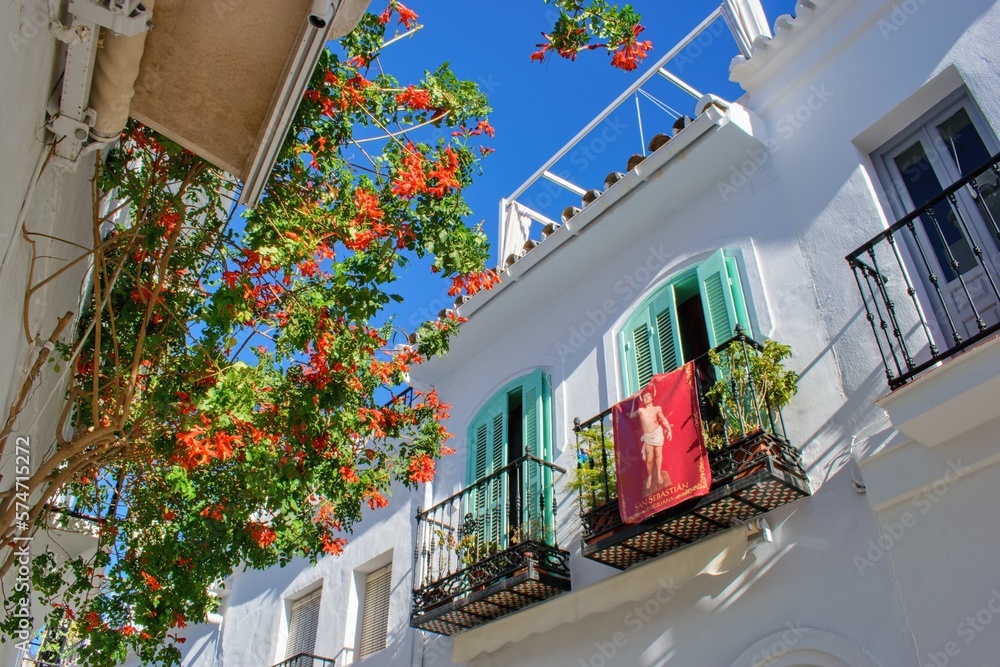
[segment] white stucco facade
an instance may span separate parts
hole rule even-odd
[[[356,572],[390,552],[394,572],[387,647],[359,665],[555,665],[808,666],[985,665],[997,662],[1000,583],[991,556],[1000,546],[996,429],[1000,415],[991,392],[1000,347],[986,342],[890,395],[872,332],[844,256],[895,220],[871,155],[953,93],[963,88],[997,136],[1000,125],[1000,79],[996,38],[1000,9],[994,1],[800,1],[797,18],[779,20],[774,40],[758,40],[753,56],[730,70],[747,94],[727,111],[712,110],[694,142],[675,155],[655,154],[567,225],[511,268],[502,287],[464,304],[459,313],[470,318],[448,356],[414,371],[414,381],[434,387],[453,406],[449,429],[459,435],[459,453],[441,462],[433,488],[395,495],[390,508],[363,521],[341,558],[232,577],[221,629],[192,634],[186,665],[271,665],[281,660],[288,601],[323,585],[316,653],[345,663],[357,622]],[[575,467],[573,419],[591,417],[625,397],[617,334],[640,301],[666,279],[722,249],[737,258],[754,336],[791,344],[800,390],[784,415],[790,441],[802,452],[813,495],[766,514],[774,541],[740,549],[739,527],[621,572],[582,557],[576,499],[557,492],[558,545],[569,551],[573,590],[448,639],[408,628],[416,508],[429,506],[466,486],[465,433],[476,412],[505,384],[540,367],[552,378],[554,463]],[[719,574],[704,573],[716,552],[736,548],[738,556]]]
[[[351,594],[356,569],[391,550],[394,580],[387,649],[359,662],[365,665],[502,665],[863,666],[996,664],[1000,586],[990,555],[1000,546],[996,507],[1000,456],[994,435],[1000,415],[991,390],[1000,348],[987,342],[891,394],[845,255],[895,221],[871,155],[956,91],[965,90],[996,136],[1000,121],[997,35],[1000,7],[988,0],[879,2],[832,0],[799,3],[797,18],[779,20],[774,40],[758,40],[753,56],[730,71],[747,93],[725,112],[712,108],[696,140],[675,155],[656,154],[504,274],[504,285],[461,306],[468,320],[448,356],[414,371],[414,381],[432,386],[453,406],[449,428],[459,436],[459,453],[441,462],[432,490],[396,494],[389,509],[363,522],[341,558],[232,577],[217,657],[210,632],[190,646],[187,665],[271,665],[281,660],[286,603],[323,581],[323,598],[316,652],[344,664],[357,608]],[[573,590],[448,639],[408,629],[415,513],[466,486],[465,432],[478,410],[504,385],[541,367],[552,378],[554,463],[575,467],[573,419],[593,416],[625,397],[617,335],[639,302],[665,280],[722,248],[738,260],[753,334],[792,345],[800,390],[784,415],[790,441],[802,452],[813,495],[766,514],[774,541],[740,549],[739,527],[621,572],[582,557],[576,499],[557,492],[558,545],[569,551]],[[718,551],[735,548],[740,552],[721,574],[703,572]]]
[[[502,286],[461,306],[468,320],[448,355],[413,371],[413,382],[433,386],[452,407],[449,429],[458,436],[457,454],[440,461],[435,483],[414,493],[397,488],[388,507],[365,516],[342,555],[259,572],[236,572],[226,584],[219,623],[186,628],[185,667],[268,667],[284,660],[291,603],[322,589],[314,654],[367,667],[443,665],[773,667],[969,666],[995,665],[1000,648],[1000,579],[993,561],[1000,546],[1000,455],[995,436],[1000,421],[994,384],[1000,368],[999,341],[989,340],[890,394],[881,360],[845,255],[896,220],[871,155],[951,96],[963,89],[989,126],[994,143],[1000,135],[1000,5],[990,0],[802,0],[794,19],[779,19],[774,40],[757,40],[753,56],[730,70],[746,94],[727,109],[711,108],[694,121],[691,144],[660,150],[505,273]],[[737,260],[753,336],[791,344],[800,390],[784,413],[790,442],[802,452],[813,495],[766,514],[773,540],[748,546],[740,526],[621,572],[582,557],[577,498],[556,484],[558,544],[569,553],[573,590],[450,638],[410,629],[416,513],[467,486],[466,432],[478,411],[506,384],[541,367],[551,380],[553,462],[569,470],[577,464],[573,420],[590,418],[625,397],[618,334],[641,301],[667,280],[721,250]],[[37,138],[57,53],[49,33],[39,30],[0,61],[1,89],[23,92],[0,99],[8,129],[0,182],[3,312],[21,313],[28,255],[14,223],[42,145]],[[44,171],[27,217],[29,228],[85,243],[90,231],[88,174]],[[386,648],[364,659],[355,658],[365,575],[392,563]],[[3,345],[0,389],[7,405],[29,353],[19,317],[0,320]],[[34,336],[77,303],[79,293],[52,285],[30,323]],[[28,1],[3,9],[4,33],[24,31],[31,19]],[[45,401],[23,424],[51,422]],[[9,645],[0,646],[0,665],[14,660]],[[58,390],[56,377],[42,389]]]
[[[45,132],[46,106],[59,81],[62,65],[60,43],[49,33],[49,3],[39,0],[6,3],[0,11],[0,31],[4,36],[0,66],[0,115],[4,120],[0,168],[0,308],[0,394],[4,423],[28,372],[61,316],[79,309],[81,284],[89,266],[81,261],[32,295],[30,308],[25,315],[25,296],[28,289],[31,246],[21,233],[27,231],[38,255],[34,284],[77,258],[92,241],[93,220],[91,190],[93,162],[85,161],[76,172],[66,172],[44,163],[49,155],[51,137]],[[69,369],[63,364],[58,373],[47,363],[9,437],[0,462],[0,492],[11,490],[16,482],[15,465],[24,465],[25,450],[33,470],[55,443],[54,425],[58,422]],[[91,524],[78,524],[78,530],[41,530],[29,544],[34,554],[51,548],[55,553],[77,555],[97,547]],[[14,665],[20,654],[13,642],[0,645],[0,665]],[[13,591],[16,577],[16,567],[4,579],[4,591]],[[34,607],[35,619],[41,619],[46,610]]]

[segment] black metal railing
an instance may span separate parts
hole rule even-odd
[[[452,602],[471,592],[491,587],[530,569],[569,578],[568,553],[559,549],[557,541],[555,483],[566,472],[562,467],[526,454],[427,510],[418,510],[414,576],[413,607],[414,624],[418,627],[419,618],[431,609]],[[512,605],[511,611],[522,605]]]
[[[398,394],[393,395],[391,399],[386,403],[384,407],[400,404],[411,408],[417,397],[415,390],[412,386],[407,386]]]
[[[1000,295],[998,275],[1000,252],[1000,226],[997,219],[1000,207],[1000,153],[853,251],[845,257],[852,269],[891,389],[898,388],[925,370],[1000,331]]]
[[[105,518],[95,514],[92,508],[88,507],[75,496],[66,494],[59,494],[45,507],[50,516],[49,521],[52,528],[74,529],[74,523],[77,528],[83,527],[88,533],[97,527],[105,522]]]
[[[309,653],[299,653],[273,666],[276,667],[335,667],[335,660]]]
[[[696,379],[701,417],[705,432],[714,491],[731,484],[738,477],[743,477],[766,466],[794,479],[792,498],[808,494],[808,483],[799,452],[786,440],[784,419],[780,408],[769,404],[769,398],[755,383],[755,357],[761,356],[764,346],[745,335],[738,326],[733,338],[714,349],[716,365],[710,352],[695,359]],[[579,490],[584,543],[612,534],[625,527],[619,516],[611,417],[612,408],[586,420],[575,420],[579,455],[575,486]],[[727,381],[726,396],[719,397],[721,386],[715,382],[720,375]]]
[[[48,659],[43,659],[36,656],[25,655],[20,658],[19,667],[77,667],[79,664],[75,658],[61,659],[62,658]]]

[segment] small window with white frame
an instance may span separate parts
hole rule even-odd
[[[363,605],[360,613],[361,621],[360,626],[357,658],[361,659],[380,651],[386,647],[388,631],[388,625],[392,578],[392,562],[366,575],[365,580]]]
[[[320,606],[322,598],[322,587],[291,602],[289,615],[288,632],[285,651],[285,661],[291,660],[300,657],[304,658],[313,655],[317,637]],[[303,661],[302,665],[310,664]]]

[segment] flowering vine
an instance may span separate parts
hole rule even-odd
[[[178,664],[181,627],[204,621],[217,603],[210,590],[238,567],[265,568],[302,556],[314,559],[343,552],[350,529],[368,511],[384,508],[394,483],[410,487],[433,479],[436,459],[448,453],[447,408],[433,391],[393,394],[411,367],[445,351],[461,320],[451,314],[419,326],[415,338],[395,327],[385,310],[396,299],[389,288],[412,258],[426,257],[456,295],[491,288],[497,275],[484,269],[488,250],[484,233],[464,223],[470,212],[463,195],[490,149],[481,143],[493,136],[486,99],[472,83],[458,80],[445,65],[403,84],[376,66],[388,26],[416,27],[417,13],[393,0],[380,15],[368,14],[336,51],[324,51],[259,204],[235,220],[225,202],[233,190],[225,175],[182,148],[135,124],[99,168],[94,185],[94,246],[86,255],[94,267],[73,336],[55,344],[72,376],[63,414],[53,433],[57,446],[29,477],[30,524],[66,520],[52,511],[57,494],[77,499],[73,512],[91,517],[98,530],[96,554],[67,560],[50,551],[33,559],[33,590],[53,609],[45,621],[48,628],[67,628],[89,643],[82,665],[114,665],[132,652],[145,663]],[[21,516],[16,497],[0,497],[0,530],[7,545]],[[15,553],[9,546],[0,551],[0,569],[10,570]],[[18,620],[8,613],[2,631],[13,637]]]
[[[544,0],[548,4],[554,4],[559,13],[550,33],[541,33],[546,41],[535,45],[540,49],[530,55],[531,60],[543,63],[551,51],[573,61],[581,51],[604,48],[610,53],[612,66],[627,71],[635,70],[653,47],[650,40],[640,40],[639,36],[644,29],[640,22],[640,17],[628,3],[620,7],[603,0]]]

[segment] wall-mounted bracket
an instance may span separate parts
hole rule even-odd
[[[134,36],[151,28],[152,11],[140,0],[70,0],[69,7],[69,13],[85,21],[108,29],[117,34],[128,36]]]
[[[85,37],[79,42],[70,44],[67,48],[62,88],[55,113],[50,112],[47,127],[56,137],[53,164],[70,171],[75,171],[81,155],[107,144],[89,139],[91,129],[96,121],[96,112],[88,106],[97,51],[98,38],[102,27],[118,34],[129,36],[140,34],[152,28],[152,11],[140,0],[70,0],[69,7],[73,28],[81,28],[80,33]]]

